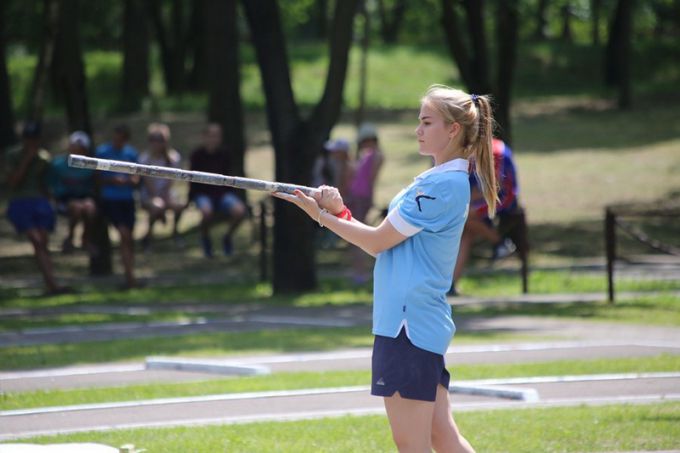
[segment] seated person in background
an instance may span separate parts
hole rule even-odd
[[[134,249],[133,234],[136,217],[136,212],[134,192],[139,181],[139,176],[115,172],[105,171],[97,173],[96,178],[100,186],[100,195],[102,212],[108,220],[117,230],[120,236],[120,243],[121,259],[123,264],[125,276],[125,288],[133,288],[139,286],[133,274],[134,262]],[[125,125],[120,125],[114,128],[111,141],[98,146],[96,154],[97,158],[125,161],[134,163],[138,163],[138,154],[135,148],[129,144],[130,136],[130,129]]]
[[[471,200],[470,209],[461,238],[460,248],[453,279],[454,283],[451,289],[452,294],[456,293],[454,282],[458,282],[463,273],[466,264],[469,258],[471,249],[475,241],[479,238],[486,240],[493,245],[493,258],[503,258],[513,253],[516,247],[509,239],[503,240],[494,226],[493,219],[489,218],[486,204],[479,188],[474,172],[470,172]],[[494,161],[499,189],[498,195],[499,201],[496,210],[496,217],[501,216],[505,213],[511,212],[517,208],[518,187],[515,166],[512,155],[512,150],[501,139],[493,139],[493,149]]]
[[[55,221],[54,212],[47,197],[46,182],[50,159],[50,155],[48,151],[40,147],[41,128],[39,123],[29,122],[24,125],[21,145],[7,150],[5,156],[5,161],[1,168],[6,185],[9,202],[6,214],[18,233],[27,238],[33,246],[37,263],[44,279],[48,294],[58,294],[67,292],[71,289],[57,285],[54,275],[53,267],[48,248],[48,232],[54,231]]]
[[[350,145],[348,141],[344,139],[327,140],[323,146],[321,154],[317,157],[312,170],[312,186],[317,187],[324,185],[332,186],[337,188],[342,196],[346,196],[347,187],[350,170],[349,153]],[[338,237],[331,231],[325,228],[320,228],[318,234],[321,248],[330,248],[336,245]]]
[[[178,244],[178,224],[186,204],[181,202],[176,191],[173,187],[174,181],[170,179],[147,177],[142,177],[140,191],[141,205],[148,213],[148,230],[142,241],[143,249],[148,249],[152,240],[154,223],[160,219],[165,224],[167,211],[172,211],[174,215],[173,221],[173,238]],[[139,164],[177,168],[180,168],[181,157],[179,152],[169,146],[170,130],[166,124],[153,123],[147,128],[148,135],[149,149],[141,154]]]
[[[193,201],[202,214],[201,229],[201,239],[204,255],[208,257],[213,257],[212,244],[210,236],[210,229],[219,216],[228,218],[229,226],[222,239],[223,253],[228,256],[233,253],[232,235],[245,217],[247,208],[233,187],[210,185],[195,183],[191,183],[190,188],[189,199]],[[190,160],[191,170],[215,173],[226,175],[232,175],[230,155],[228,150],[222,145],[222,130],[220,124],[210,123],[204,130],[204,144],[192,152]]]
[[[82,246],[90,251],[93,245],[90,240],[92,223],[96,214],[96,205],[94,199],[94,170],[69,167],[68,162],[68,155],[62,155],[53,159],[49,173],[49,185],[52,194],[55,199],[58,214],[68,217],[68,234],[62,244],[62,252],[67,253],[74,251],[74,230],[78,223],[83,222]],[[85,132],[75,131],[69,137],[69,143],[68,154],[89,155],[91,144],[89,136]]]
[[[328,185],[337,188],[342,196],[346,196],[348,183],[350,159],[349,155],[350,145],[348,141],[344,139],[327,140],[323,147],[322,152],[316,159],[313,169],[312,186],[317,187],[324,185]]]
[[[347,207],[351,210],[353,218],[361,222],[365,222],[369,211],[373,205],[374,188],[384,161],[384,155],[379,145],[378,135],[375,126],[369,123],[364,123],[359,128],[357,134],[357,154],[356,159],[352,166],[352,175],[348,190],[348,195],[346,199]],[[352,281],[356,284],[362,284],[371,279],[372,273],[368,255],[357,247],[352,247]]]

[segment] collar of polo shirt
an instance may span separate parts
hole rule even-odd
[[[414,180],[422,179],[430,175],[443,172],[452,171],[459,171],[467,173],[469,172],[469,163],[467,159],[458,158],[446,162],[437,166],[430,168],[414,178]]]

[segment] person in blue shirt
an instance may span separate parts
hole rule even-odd
[[[470,201],[468,173],[472,159],[490,215],[495,212],[497,191],[492,150],[492,113],[489,98],[434,84],[422,98],[418,126],[416,130],[420,154],[434,159],[434,167],[420,174],[391,201],[386,219],[377,227],[366,225],[352,218],[336,188],[322,186],[319,196],[310,197],[297,190],[294,194],[275,193],[276,197],[292,202],[306,212],[311,218],[376,258],[374,270],[373,346],[371,394],[383,397],[394,440],[400,451],[474,451],[470,444],[460,433],[451,415],[448,388],[450,376],[444,365],[444,356],[455,331],[451,310],[446,298]]]
[[[68,218],[68,233],[62,244],[62,252],[67,253],[72,252],[75,248],[73,243],[75,227],[82,222],[83,226],[82,241],[83,247],[90,250],[92,246],[90,235],[92,224],[96,214],[96,205],[94,199],[94,170],[88,169],[73,168],[68,165],[68,154],[55,157],[52,161],[48,176],[50,191],[56,201],[57,213]],[[91,143],[89,137],[84,131],[75,131],[69,137],[69,154],[89,155]]]
[[[133,232],[136,218],[134,192],[139,182],[139,176],[107,171],[97,174],[100,190],[101,210],[111,224],[116,228],[120,235],[120,247],[125,276],[125,288],[132,288],[138,286],[133,272],[134,260],[134,253]],[[98,146],[96,153],[96,158],[124,161],[138,163],[138,152],[129,144],[130,134],[129,128],[125,125],[119,125],[114,129],[111,141]]]

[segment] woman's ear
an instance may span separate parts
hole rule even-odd
[[[459,133],[461,129],[461,125],[457,122],[454,122],[450,124],[449,129],[449,135],[452,140]]]

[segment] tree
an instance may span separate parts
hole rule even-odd
[[[206,4],[206,0],[194,0],[192,3],[193,7],[191,12],[190,25],[190,30],[188,34],[188,44],[192,53],[192,64],[188,82],[189,88],[195,91],[205,90],[208,86],[208,68],[209,61],[207,54],[212,43],[206,37],[208,32],[205,28],[206,22],[206,16],[212,9]]]
[[[602,4],[602,0],[590,0],[590,8],[592,25],[591,34],[592,45],[596,47],[600,47],[600,34],[599,30],[600,26],[600,20]]]
[[[186,75],[185,62],[187,47],[187,27],[185,23],[184,0],[172,0],[170,11],[171,18],[169,27],[164,20],[164,9],[162,0],[149,0],[148,6],[160,50],[166,92],[170,94],[179,93],[186,89]]]
[[[69,131],[81,130],[91,134],[91,127],[86,87],[86,81],[79,34],[79,0],[70,0],[62,2],[59,12],[59,22],[54,51],[54,60],[52,68],[53,83],[56,91],[60,96],[66,107]]]
[[[397,42],[398,37],[407,7],[407,0],[394,0],[394,1],[390,12],[385,0],[378,0],[378,12],[380,20],[380,33],[382,40],[385,44],[393,44]]]
[[[236,176],[244,175],[244,160],[245,144],[243,115],[239,88],[240,82],[237,21],[237,0],[206,0],[204,22],[205,26],[204,39],[206,39],[206,72],[209,90],[209,98],[208,117],[209,121],[218,123],[222,126],[224,145],[229,149],[232,159],[232,171]]]
[[[487,47],[483,20],[484,12],[484,0],[441,0],[442,12],[441,22],[444,29],[450,54],[457,66],[462,80],[469,91],[480,94],[491,92],[491,85],[489,77]],[[466,23],[470,45],[470,50],[466,44],[465,36],[462,31],[461,23]],[[460,18],[458,7],[465,9],[466,17],[462,22]]]
[[[632,39],[632,16],[634,0],[618,0],[612,17],[610,22],[609,33],[609,37],[605,52],[605,83],[609,86],[614,86],[618,88],[618,104],[621,109],[630,108],[632,101],[630,65],[632,57],[631,53]]]
[[[510,111],[511,91],[516,59],[516,50],[518,38],[518,0],[498,0],[496,20],[498,59],[496,83],[491,84],[491,75],[488,63],[488,48],[485,33],[485,4],[483,0],[441,0],[442,10],[441,22],[445,32],[447,45],[450,53],[459,70],[462,81],[470,93],[481,94],[493,94],[495,98],[494,111],[499,128],[497,132],[498,136],[511,145]],[[461,23],[467,24],[467,40],[462,30]],[[465,13],[465,19],[460,19],[460,7]]]
[[[6,40],[4,27],[5,23],[5,2],[0,4],[0,156],[5,147],[16,142],[17,137],[14,130],[15,122],[12,104],[11,93],[8,74],[6,64]]]
[[[500,0],[497,7],[497,48],[498,54],[497,58],[498,66],[495,88],[495,106],[494,110],[495,118],[499,127],[498,134],[509,146],[512,142],[512,135],[510,111],[512,86],[516,64],[518,33],[519,24],[518,15],[518,0]]]
[[[547,11],[549,4],[549,0],[539,0],[536,9],[536,28],[534,32],[534,38],[540,41],[544,41],[548,35],[547,31],[548,29]]]
[[[123,71],[122,84],[121,109],[128,112],[140,110],[142,99],[149,94],[149,39],[147,11],[143,3],[135,0],[124,0],[123,54]]]
[[[31,91],[29,98],[28,119],[32,121],[42,121],[47,88],[47,80],[52,67],[55,51],[55,47],[60,24],[59,20],[61,7],[61,0],[43,0],[43,26],[44,32],[41,42],[38,63],[35,68]]]
[[[278,4],[275,0],[248,0],[242,2],[251,32],[265,92],[267,116],[275,153],[275,176],[277,180],[305,184],[310,183],[312,163],[339,117],[352,35],[352,27],[358,0],[336,1],[330,32],[330,46],[329,65],[323,95],[307,118],[303,118],[295,100],[291,84],[288,60]],[[303,212],[277,199],[275,205],[274,253],[274,268],[273,289],[278,293],[313,289],[317,285],[315,265],[314,240],[314,225]]]

